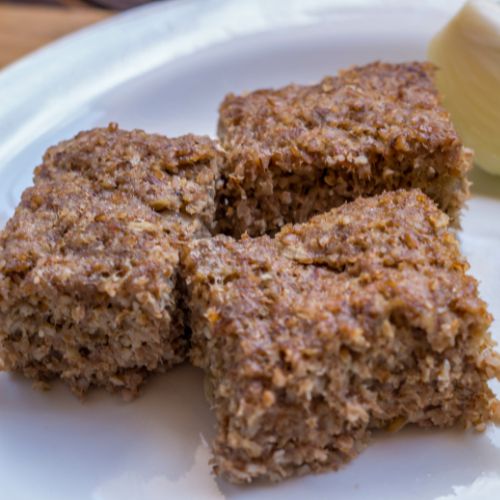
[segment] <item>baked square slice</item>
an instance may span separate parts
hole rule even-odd
[[[164,230],[175,238],[187,240],[193,237],[209,236],[214,228],[216,186],[224,157],[218,145],[208,137],[189,134],[174,138],[148,133],[141,130],[124,131],[113,123],[106,128],[98,128],[82,132],[75,137],[48,149],[44,156],[43,162],[35,171],[35,181],[46,179],[60,179],[62,175],[73,174],[88,179],[96,192],[117,191],[138,199],[152,210],[160,214],[164,220]]]
[[[184,360],[187,348],[178,279],[179,245],[189,239],[210,234],[213,225],[215,184],[219,169],[218,150],[209,139],[190,136],[173,139],[137,131],[125,132],[113,125],[106,129],[97,129],[79,134],[76,138],[49,149],[41,166],[36,169],[34,186],[26,190],[16,211],[0,235],[0,358],[5,369],[22,373],[43,384],[59,376],[76,394],[81,395],[91,386],[101,386],[111,391],[117,391],[127,398],[133,397],[147,374],[168,368]]]
[[[192,331],[191,361],[206,371],[209,397],[217,419],[217,431],[213,446],[214,471],[234,482],[246,482],[262,477],[277,480],[293,475],[335,469],[355,456],[365,445],[372,429],[397,428],[406,424],[443,427],[459,423],[481,429],[498,413],[498,405],[486,382],[499,373],[499,360],[488,331],[491,320],[484,303],[478,296],[476,280],[466,274],[467,266],[454,235],[448,230],[448,218],[429,198],[417,190],[400,190],[369,198],[360,198],[302,224],[285,226],[275,237],[243,238],[238,241],[224,235],[192,242],[182,254],[182,264],[189,295],[190,324]]]
[[[291,85],[275,90],[260,90],[239,96],[228,94],[220,107],[219,135],[228,158],[224,184],[219,193],[218,226],[224,233],[238,237],[245,232],[251,235],[273,234],[286,223],[306,222],[312,215],[321,213],[361,196],[372,196],[387,190],[419,188],[435,201],[438,206],[449,215],[453,226],[459,226],[459,212],[468,196],[467,172],[471,165],[471,152],[463,147],[447,113],[442,106],[434,82],[435,67],[429,63],[388,64],[378,62],[341,71],[337,77],[327,77],[315,85]]]

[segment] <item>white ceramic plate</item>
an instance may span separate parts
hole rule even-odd
[[[312,82],[340,68],[377,59],[396,61],[424,58],[428,40],[458,8],[461,1],[352,1],[198,0],[178,0],[144,7],[114,18],[52,44],[0,73],[0,225],[10,215],[46,147],[79,131],[114,121],[127,128],[137,127],[173,135],[189,132],[214,134],[218,104],[227,92],[298,82]],[[482,435],[450,431],[407,430],[393,435],[381,434],[360,457],[338,472],[290,480],[277,485],[262,484],[239,488],[214,479],[209,473],[207,441],[211,439],[214,422],[203,396],[201,372],[185,365],[147,382],[142,398],[130,404],[95,390],[83,405],[58,384],[50,393],[39,393],[20,377],[0,373],[0,500],[73,500],[256,499],[440,499],[500,499],[500,431],[491,427]],[[500,180],[475,172],[475,196],[465,217],[461,242],[493,313],[500,317]],[[493,334],[500,340],[499,321],[493,325]]]

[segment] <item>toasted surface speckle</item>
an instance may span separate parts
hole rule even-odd
[[[195,237],[209,235],[213,225],[215,184],[219,168],[219,153],[210,139],[191,136],[171,139],[138,131],[125,132],[112,125],[106,129],[93,129],[49,149],[35,173],[35,185],[24,192],[21,203],[0,236],[0,356],[6,369],[20,372],[42,383],[59,376],[80,396],[93,384],[121,392],[126,397],[133,397],[147,373],[167,368],[183,360],[187,349],[182,314],[179,309],[181,299],[178,280],[179,244]]]
[[[49,148],[35,174],[38,179],[57,178],[68,173],[73,173],[89,180],[96,191],[117,191],[136,198],[163,217],[165,229],[176,238],[189,239],[193,236],[207,236],[213,231],[215,210],[215,188],[219,173],[222,156],[216,143],[209,138],[190,134],[176,138],[171,138],[138,130],[130,131],[120,130],[114,124],[109,127],[80,133],[74,138]]]
[[[438,206],[450,216],[452,225],[459,226],[459,212],[468,196],[466,174],[471,164],[471,152],[463,148],[447,113],[441,105],[434,83],[434,68],[430,63],[414,63],[398,64],[375,63],[343,71],[336,77],[327,77],[318,84],[309,86],[293,84],[277,90],[260,90],[240,96],[229,94],[220,107],[219,135],[228,157],[224,186],[218,194],[218,226],[221,231],[238,237],[246,231],[249,235],[273,234],[286,223],[305,222],[309,217],[361,196],[371,196],[387,190],[420,188],[436,202]]]
[[[498,357],[491,351],[493,343],[487,331],[491,318],[478,294],[475,280],[466,274],[467,264],[460,253],[456,237],[448,230],[448,218],[419,190],[398,191],[370,198],[361,198],[302,224],[285,226],[273,240],[267,236],[253,239],[244,236],[239,242],[225,235],[191,242],[180,256],[188,290],[192,336],[191,360],[207,372],[209,395],[219,424],[213,447],[215,471],[235,482],[245,482],[262,476],[276,480],[293,475],[336,468],[356,455],[365,444],[372,429],[387,428],[394,431],[408,423],[423,426],[451,426],[458,422],[480,428],[495,415],[495,401],[486,379],[498,373]]]

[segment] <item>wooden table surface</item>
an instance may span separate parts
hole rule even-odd
[[[113,12],[91,6],[77,0],[65,0],[64,5],[50,5],[7,3],[0,2],[0,68],[43,45],[66,34],[110,16]]]

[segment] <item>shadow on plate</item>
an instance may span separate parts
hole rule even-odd
[[[475,165],[469,175],[469,178],[472,183],[472,193],[476,195],[487,196],[485,197],[500,199],[500,176],[495,176],[485,172]]]

